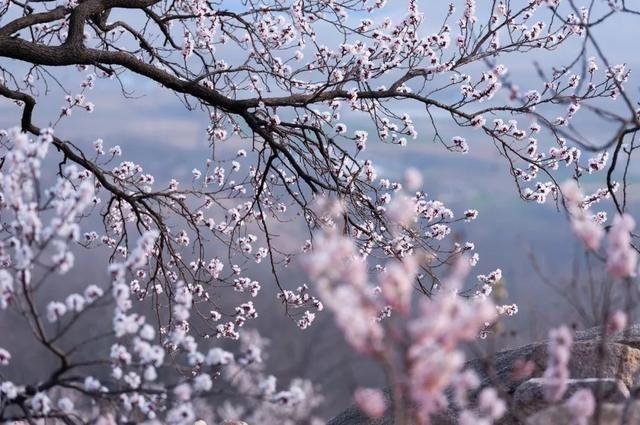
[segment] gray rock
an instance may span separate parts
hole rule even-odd
[[[600,415],[597,419],[593,417],[588,421],[588,425],[619,425],[623,424],[630,425],[635,425],[640,423],[640,402],[635,401],[628,404],[620,404],[604,403],[600,405]],[[524,424],[529,425],[571,424],[573,419],[570,410],[564,405],[556,405],[543,410],[529,417]]]
[[[626,401],[630,395],[629,391],[625,384],[620,380],[614,379],[601,379],[590,378],[586,379],[569,379],[567,390],[564,395],[565,400],[575,393],[578,389],[587,388],[591,390],[598,400],[603,402],[622,403]],[[548,407],[552,404],[545,399],[544,392],[544,378],[535,378],[527,381],[518,386],[513,396],[513,400],[512,409],[519,418],[524,419],[535,413]]]
[[[571,357],[569,365],[570,375],[573,379],[583,379],[595,377],[617,379],[621,379],[628,388],[632,388],[635,375],[640,367],[640,350],[625,344],[608,342],[604,346],[602,360],[599,355],[600,345],[599,340],[580,340],[573,343]],[[531,361],[535,366],[531,377],[540,377],[545,370],[548,356],[546,343],[536,343],[496,354],[487,359],[476,359],[469,362],[467,366],[476,370],[483,379],[483,386],[490,385],[502,385],[508,394],[512,394],[522,381],[513,378],[513,371],[515,363],[520,359]]]
[[[374,420],[369,418],[361,412],[354,406],[351,406],[329,421],[327,425],[392,425],[393,423],[392,415],[388,411],[383,418]]]
[[[628,388],[634,388],[635,377],[640,368],[640,325],[633,325],[623,332],[611,335],[603,346],[600,342],[600,328],[594,328],[576,333],[574,340],[569,367],[572,380],[587,382],[591,379],[597,378],[603,380],[612,391],[609,396],[601,397],[603,401],[615,401],[629,396]],[[534,366],[533,373],[527,378],[539,378],[545,370],[548,356],[546,342],[537,342],[513,349],[496,353],[490,356],[469,361],[465,367],[475,369],[481,378],[482,386],[497,386],[505,397],[513,397],[517,388],[526,380],[513,378],[514,367],[519,360],[531,361]],[[393,425],[393,415],[390,411],[381,419],[371,420],[352,406],[330,421],[327,425]],[[518,395],[522,409],[529,409],[528,403],[538,403],[534,393],[528,394],[523,386]],[[432,421],[432,425],[451,425],[456,423],[454,411],[448,411]],[[516,415],[515,409],[511,409],[499,423],[504,425],[521,424],[521,418],[526,415]],[[545,406],[540,404],[536,404],[535,410],[532,406],[527,412],[534,411]],[[548,414],[562,415],[561,409]],[[640,425],[640,404],[638,419],[636,423]],[[564,423],[560,422],[544,422],[545,424]],[[637,394],[640,396],[640,385]],[[624,390],[620,383],[624,384]]]
[[[581,341],[574,343],[569,364],[570,376],[575,379],[581,379],[594,377],[620,379],[628,388],[632,388],[636,373],[640,368],[640,350],[629,346],[617,343],[607,343],[603,346],[596,340],[590,341]],[[599,354],[602,347],[602,356]]]
[[[614,342],[629,346],[633,348],[640,349],[640,324],[636,324],[628,327],[621,332],[607,335],[607,341]],[[574,336],[574,341],[587,340],[600,340],[602,333],[602,327],[595,327],[582,331],[577,331]]]
[[[378,419],[371,419],[358,410],[356,406],[351,406],[329,421],[326,425],[394,425],[393,409],[389,408],[383,417]],[[455,415],[452,411],[447,411],[430,418],[430,425],[456,425],[457,421]],[[408,423],[405,425],[412,425],[412,423]]]

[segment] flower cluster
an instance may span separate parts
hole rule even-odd
[[[264,373],[267,341],[254,332],[238,333],[246,321],[258,316],[252,301],[240,302],[231,321],[215,326],[218,337],[240,338],[237,355],[218,347],[208,347],[192,333],[195,304],[209,299],[202,283],[185,283],[171,267],[180,258],[174,255],[166,266],[160,264],[166,229],[153,227],[153,220],[142,220],[137,223],[145,228],[131,247],[119,245],[111,235],[128,235],[128,227],[136,213],[131,203],[121,200],[119,207],[107,207],[108,233],[102,236],[94,231],[85,232],[82,239],[80,227],[88,210],[99,204],[100,191],[93,175],[68,165],[50,188],[42,188],[38,179],[46,170],[48,148],[55,141],[53,131],[46,129],[33,141],[16,128],[0,134],[0,143],[5,151],[0,190],[3,242],[0,247],[4,267],[0,272],[0,306],[2,310],[15,310],[34,323],[34,341],[62,360],[62,368],[52,370],[49,380],[28,389],[28,377],[22,382],[10,381],[0,374],[0,414],[19,405],[29,416],[70,415],[87,421],[154,421],[175,425],[191,425],[198,416],[227,419],[240,419],[223,412],[216,412],[200,401],[224,386],[235,385],[238,393],[247,396],[234,404],[235,413],[248,420],[274,424],[311,418],[322,399],[307,380],[293,379],[288,387],[278,392],[275,377]],[[109,264],[110,285],[106,288],[95,283],[41,306],[34,301],[42,296],[42,288],[53,272],[69,275],[74,265],[75,251],[83,246],[101,243],[113,249],[122,260]],[[112,305],[108,331],[100,337],[79,337],[73,350],[65,349],[60,343],[74,326],[108,304]],[[149,292],[157,298],[165,289],[172,292],[171,302],[157,313],[171,318],[159,327],[136,307],[136,299],[144,300]],[[194,261],[193,271],[204,269],[211,279],[222,279],[223,263],[214,258],[205,268],[203,261]],[[127,172],[117,173],[124,181],[141,175],[143,169],[132,164]],[[12,365],[13,357],[9,347],[0,349],[0,366]],[[321,303],[299,291],[299,305],[313,303],[321,310]],[[250,280],[237,288],[256,294],[260,285]],[[106,398],[110,404],[94,410],[86,407]],[[164,275],[166,287],[149,277],[157,273]],[[213,311],[211,321],[221,320],[222,314]],[[241,274],[241,267],[233,265],[233,275]],[[84,361],[87,354],[98,360]],[[176,367],[187,374],[176,373]],[[188,238],[182,231],[178,237]],[[256,395],[255,388],[264,388]]]
[[[602,197],[597,194],[586,198],[573,180],[564,184],[562,192],[564,195],[567,208],[571,216],[571,223],[573,231],[589,250],[596,251],[599,247],[605,233],[603,225],[606,220],[606,213],[602,212],[593,215],[589,214],[588,206]],[[622,214],[615,217],[607,235],[606,270],[612,277],[620,279],[636,276],[638,268],[638,253],[632,244],[631,233],[635,227],[635,220],[628,214]]]
[[[326,307],[334,313],[336,322],[348,341],[355,349],[367,353],[375,359],[405,358],[403,363],[387,365],[393,372],[391,396],[395,409],[403,409],[422,423],[428,423],[429,416],[437,413],[448,406],[447,388],[459,382],[460,394],[475,390],[478,384],[463,384],[478,381],[468,377],[474,372],[463,370],[464,354],[459,347],[460,343],[478,338],[483,330],[496,320],[498,311],[489,297],[462,298],[459,294],[466,276],[472,266],[470,258],[461,254],[457,255],[453,269],[431,297],[420,301],[418,311],[411,315],[413,289],[421,268],[431,256],[416,252],[405,254],[401,260],[390,260],[384,267],[380,265],[376,285],[370,283],[366,257],[360,252],[352,239],[341,235],[334,221],[329,221],[329,225],[315,235],[314,249],[304,257],[305,270],[318,287],[320,296]],[[462,395],[457,400],[466,424],[481,420],[491,423],[503,415],[506,408],[493,389],[486,389],[481,392],[477,407],[470,406]],[[356,406],[370,417],[377,418],[384,414],[387,404],[385,395],[374,389],[359,389],[354,395]],[[495,282],[501,279],[500,269],[480,278],[486,282]],[[389,344],[401,334],[407,339],[401,343]],[[387,320],[390,316],[405,320]],[[412,214],[422,214],[415,207]],[[404,399],[406,404],[397,404]]]
[[[544,389],[546,398],[551,401],[556,401],[561,400],[567,388],[567,382],[569,378],[569,372],[568,365],[571,354],[572,334],[566,326],[562,326],[549,332],[548,354],[547,366],[544,373],[545,384]]]
[[[575,234],[584,244],[587,249],[596,251],[599,248],[600,242],[604,235],[604,231],[599,223],[594,220],[588,210],[583,203],[584,196],[575,181],[571,180],[563,185],[562,192],[564,196],[568,211],[571,216],[571,226]]]
[[[638,260],[638,252],[631,246],[631,233],[635,227],[635,221],[630,215],[626,214],[616,216],[609,231],[608,238],[607,258],[606,269],[614,278],[623,278],[632,277],[637,274]]]

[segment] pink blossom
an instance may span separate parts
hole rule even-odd
[[[575,420],[575,425],[587,425],[590,419],[593,415],[595,411],[595,399],[590,389],[583,388],[576,391],[569,399],[566,404],[573,417]]]
[[[614,333],[621,332],[626,327],[627,323],[627,316],[624,312],[620,310],[616,310],[609,318],[607,322],[607,328],[608,332]]]
[[[567,381],[569,378],[568,364],[571,354],[570,350],[573,338],[569,330],[566,326],[562,326],[556,329],[553,329],[549,332],[548,357],[547,367],[543,375],[545,382],[545,397],[550,401],[557,401],[561,399],[567,388]]]
[[[568,211],[570,215],[571,225],[573,231],[577,238],[584,244],[587,249],[594,251],[599,248],[601,239],[604,237],[604,231],[602,227],[583,206],[584,195],[577,184],[574,180],[569,180],[562,185],[562,191]]]
[[[405,172],[404,176],[405,184],[406,188],[411,191],[415,191],[420,189],[422,185],[422,175],[417,169],[413,168],[408,168]]]
[[[98,417],[95,423],[95,425],[114,425],[117,423],[115,419],[112,414],[108,414],[103,416]]]
[[[480,392],[478,399],[478,410],[483,413],[483,416],[493,421],[501,418],[506,412],[506,404],[504,400],[500,399],[495,388],[487,387]]]
[[[11,359],[11,355],[8,350],[4,349],[5,348],[0,348],[0,365],[4,366],[8,365]]]
[[[597,250],[604,235],[604,231],[599,223],[588,217],[584,217],[579,219],[574,219],[572,222],[572,229],[580,241],[584,244],[586,248],[593,251]]]
[[[401,226],[410,226],[416,219],[416,204],[415,199],[399,193],[398,195],[394,196],[387,210],[387,215],[392,222]]]
[[[386,397],[384,395],[381,390],[368,388],[359,388],[354,393],[354,401],[359,410],[372,419],[377,419],[382,417],[386,411],[387,405]]]
[[[635,221],[629,214],[615,217],[608,236],[608,242],[606,270],[609,274],[615,278],[625,278],[635,276],[638,262],[638,254],[631,245],[631,237],[630,233],[635,227]]]
[[[379,285],[382,289],[382,293],[386,301],[393,307],[406,314],[409,310],[410,306],[411,296],[414,290],[414,283],[418,268],[418,263],[415,257],[409,257],[400,262],[396,261],[387,266],[385,271],[379,276]]]

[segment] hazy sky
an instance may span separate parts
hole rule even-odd
[[[556,212],[553,205],[528,204],[519,200],[505,161],[486,137],[458,130],[443,113],[434,115],[439,128],[447,138],[461,133],[467,137],[471,148],[469,155],[463,156],[446,152],[442,147],[432,142],[432,131],[421,106],[402,104],[403,112],[410,112],[417,124],[421,135],[406,148],[370,143],[364,157],[372,157],[382,173],[397,178],[410,165],[422,171],[425,177],[425,190],[432,195],[452,203],[457,212],[469,208],[479,208],[480,218],[465,230],[464,238],[475,242],[481,255],[481,261],[478,272],[486,272],[501,266],[516,302],[541,291],[540,284],[532,275],[529,263],[521,251],[529,245],[547,262],[560,273],[567,272],[564,258],[575,247],[563,214]],[[76,111],[57,128],[57,134],[87,148],[97,138],[105,139],[105,146],[122,145],[126,157],[138,161],[161,180],[176,177],[188,178],[191,168],[202,166],[204,158],[210,154],[205,130],[208,124],[207,114],[199,110],[188,111],[178,98],[156,84],[127,74],[121,80],[133,98],[125,100],[116,81],[99,80],[94,90],[88,93],[88,99],[97,105],[93,115]],[[638,37],[637,17],[617,17],[595,31],[611,63],[625,62],[633,68],[640,60],[637,55],[629,51],[628,42]],[[544,67],[563,62],[579,45],[573,44],[556,52],[528,55],[512,55],[504,59],[513,81],[522,88],[542,88],[532,64],[537,60]],[[56,119],[64,102],[62,93],[54,88],[50,94],[41,97],[35,116],[38,124],[43,125]],[[438,27],[447,2],[420,2],[429,30]],[[2,99],[0,103],[0,126],[7,127],[18,123],[20,109]],[[577,121],[590,138],[606,138],[608,129],[601,124],[578,116]],[[74,69],[53,70],[63,83],[75,91],[83,77]],[[478,0],[478,9],[481,15],[491,1]],[[631,95],[636,96],[637,86],[633,80],[629,86]],[[603,12],[604,2],[597,2],[596,14]],[[398,15],[401,8],[391,8],[386,13]],[[235,151],[238,147],[230,141],[227,149]],[[12,63],[4,65],[21,69],[21,65]],[[389,3],[405,3],[395,0]]]

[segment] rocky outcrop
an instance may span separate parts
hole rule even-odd
[[[545,398],[544,393],[544,379],[538,378],[534,378],[524,382],[517,387],[512,399],[512,410],[517,417],[522,420],[537,412],[545,409],[551,405]],[[583,388],[587,388],[591,390],[593,394],[597,394],[597,398],[602,402],[623,403],[629,399],[630,395],[629,389],[621,380],[613,379],[605,379],[589,378],[587,379],[570,379],[564,397],[568,398],[578,390]]]
[[[632,402],[615,404],[609,403],[602,403],[600,406],[600,412],[597,417],[593,417],[586,423],[589,425],[616,425],[627,424],[629,425],[640,424],[640,401],[630,401]],[[525,425],[541,425],[562,424],[564,425],[571,424],[573,418],[567,406],[563,405],[558,405],[547,408],[532,415],[526,420]]]
[[[627,328],[623,331],[607,335],[607,341],[612,342],[619,343],[633,348],[640,349],[640,324],[636,324]],[[574,341],[585,341],[583,340],[599,341],[601,337],[602,331],[598,326],[587,330],[575,332]]]
[[[347,409],[331,420],[329,421],[327,425],[353,425],[357,424],[376,425],[388,425],[393,423],[393,416],[392,412],[388,412],[383,418],[377,419],[371,419],[362,413],[361,413],[355,406]]]
[[[572,378],[583,379],[595,377],[604,378],[620,378],[628,387],[632,386],[636,371],[640,365],[640,350],[620,342],[606,342],[602,348],[599,339],[586,340],[582,339],[573,343],[569,367]],[[517,361],[531,361],[534,366],[532,377],[539,377],[546,368],[548,354],[546,343],[535,343],[511,350],[498,353],[488,358],[471,360],[467,365],[477,371],[483,378],[483,385],[504,385],[508,393],[512,393],[522,381],[514,378],[513,373]],[[603,350],[601,355],[598,350]]]
[[[602,407],[601,415],[622,413],[625,406],[633,405],[638,411],[638,421],[626,423],[640,423],[640,401],[635,402],[631,395],[640,382],[637,378],[640,367],[640,324],[629,327],[625,332],[608,335],[603,345],[600,328],[595,328],[575,333],[569,365],[571,380],[565,397],[568,397],[579,388],[589,388],[593,390]],[[469,361],[466,366],[475,370],[481,378],[482,386],[498,386],[510,401],[510,410],[500,424],[509,425],[571,423],[560,418],[569,413],[562,404],[551,406],[544,400],[540,378],[546,367],[548,354],[546,342],[539,342],[497,353],[491,356]],[[328,425],[393,425],[392,415],[390,412],[383,418],[373,421],[362,414],[355,407],[351,407],[329,422]],[[514,372],[515,367],[523,362],[529,362],[533,366],[531,375],[527,377],[515,377]],[[454,412],[448,412],[435,420],[433,425],[447,425],[456,423]]]
[[[376,419],[371,419],[362,413],[355,407],[351,407],[342,412],[336,417],[329,421],[327,425],[393,425],[393,411],[388,411],[383,418]],[[454,412],[446,412],[431,418],[430,425],[454,425],[457,423]]]

